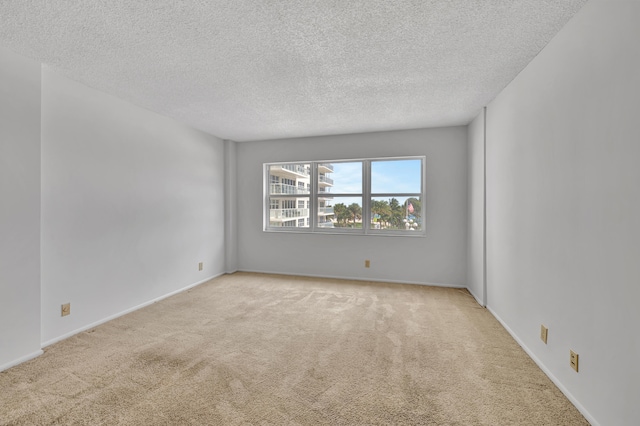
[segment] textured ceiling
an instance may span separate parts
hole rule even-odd
[[[1,0],[0,5],[0,45],[50,66],[68,77],[226,139],[239,141],[466,124],[524,68],[587,0],[309,0],[305,1],[283,0],[92,0]]]

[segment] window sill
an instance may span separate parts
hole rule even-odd
[[[303,234],[326,235],[337,235],[360,236],[369,237],[373,236],[380,237],[393,237],[416,238],[426,238],[426,231],[403,232],[391,231],[386,232],[372,231],[365,233],[359,230],[347,230],[343,231],[325,230],[315,230],[307,229],[309,230],[293,229],[289,230],[275,229],[264,229],[262,232],[274,234]]]

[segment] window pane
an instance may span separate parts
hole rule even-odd
[[[417,193],[421,192],[421,159],[410,159],[406,160],[397,160],[371,161],[371,188],[372,194]]]
[[[372,197],[371,202],[371,229],[378,230],[390,230],[417,231],[422,230],[422,205],[421,198],[417,196],[415,197],[393,197],[389,198],[381,197]]]
[[[333,197],[333,199],[325,200],[319,199],[318,218],[319,227],[327,227],[355,229],[362,229],[362,197]],[[324,201],[324,207],[320,206]]]
[[[299,194],[310,194],[310,164],[306,163],[292,163],[290,164],[281,164],[269,166],[269,194],[288,194],[292,195]]]
[[[309,201],[309,197],[303,197],[297,198],[293,197],[285,198],[270,197],[269,225],[273,227],[291,227],[308,228],[309,209],[306,207]]]
[[[320,163],[318,163],[318,191],[319,195],[332,193],[343,194],[361,194],[363,190],[362,185],[362,162],[356,162]]]

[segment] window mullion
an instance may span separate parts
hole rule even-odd
[[[363,180],[362,209],[363,233],[368,234],[370,229],[371,217],[370,219],[371,212],[370,205],[371,183],[371,175],[370,160],[363,160]]]
[[[314,231],[318,231],[318,217],[317,210],[319,202],[318,197],[318,162],[312,162],[311,165],[310,188],[310,204],[309,208],[310,222],[310,228]]]
[[[263,169],[264,176],[263,181],[264,179],[263,192],[263,206],[270,206],[271,199],[270,194],[270,178],[269,165],[264,165],[264,171]],[[264,212],[263,213],[263,229],[270,227],[270,207],[268,208],[263,208]]]

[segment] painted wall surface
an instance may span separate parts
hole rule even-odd
[[[0,47],[0,371],[22,361],[40,354],[40,153],[40,65]]]
[[[225,255],[225,269],[226,273],[232,273],[237,271],[237,175],[236,142],[225,140],[224,143],[225,165]]]
[[[237,147],[238,169],[238,259],[240,270],[392,281],[462,286],[466,285],[467,203],[467,138],[466,126],[434,129],[404,131],[239,143]],[[263,162],[328,160],[373,157],[405,156],[410,155],[426,155],[426,213],[426,237],[404,237],[263,232]],[[371,268],[364,268],[364,259],[371,259]]]
[[[596,425],[640,425],[640,314],[640,261],[640,151],[638,119],[640,115],[640,25],[640,1],[590,1],[512,83],[487,108],[487,206],[488,306]],[[579,374],[569,367],[569,349],[579,352]],[[544,345],[539,338],[540,323],[549,326],[548,344]]]
[[[485,110],[468,125],[468,203],[469,213],[468,218],[467,275],[467,287],[480,304],[485,305],[484,283],[485,239],[485,194],[484,169]]]
[[[42,341],[47,344],[148,302],[224,272],[224,146],[221,140],[67,79],[45,68],[43,72],[42,89]],[[71,302],[71,316],[60,318],[60,303]],[[198,262],[204,262],[204,271],[198,271]]]

